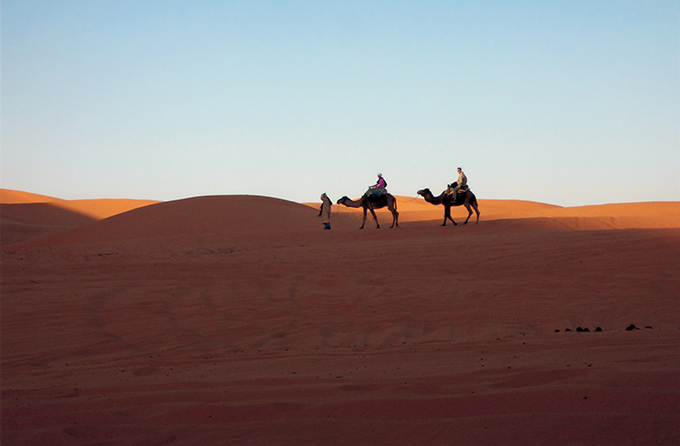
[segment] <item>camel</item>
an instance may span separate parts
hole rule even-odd
[[[388,193],[384,193],[374,201],[373,197],[369,200],[365,195],[357,200],[353,200],[345,196],[344,196],[337,201],[337,204],[341,204],[347,207],[354,208],[363,208],[363,221],[360,229],[363,229],[367,218],[367,211],[369,209],[376,223],[376,229],[380,228],[374,209],[379,209],[386,206],[392,214],[393,219],[391,228],[398,226],[398,218],[397,205],[395,197]]]
[[[443,204],[445,208],[444,219],[442,226],[446,225],[448,218],[454,225],[458,224],[451,218],[451,206],[457,206],[464,205],[469,213],[467,218],[463,224],[467,224],[469,219],[472,214],[471,206],[477,214],[477,223],[478,225],[480,214],[476,197],[468,188],[467,193],[459,193],[455,200],[448,194],[444,190],[439,196],[435,197],[428,188],[417,191],[417,194],[422,196],[428,202],[434,205]]]

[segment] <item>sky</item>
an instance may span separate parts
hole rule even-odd
[[[392,194],[413,197],[425,186],[438,193],[457,177],[456,167],[463,167],[472,190],[481,199],[520,199],[565,206],[647,201],[680,201],[680,3],[676,0],[542,0],[418,1],[340,0],[336,1],[80,0],[3,0],[1,6],[1,131],[0,186],[64,199],[133,198],[166,201],[206,195],[261,195],[299,202],[316,202],[324,191],[335,201],[342,196],[359,197],[381,172]]]

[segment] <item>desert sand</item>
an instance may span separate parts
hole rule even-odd
[[[442,227],[443,209],[413,197],[398,197],[400,228],[389,229],[388,213],[380,211],[381,230],[370,219],[362,231],[359,211],[333,205],[332,231],[325,231],[317,216],[319,203],[299,203],[259,196],[208,196],[160,203],[131,200],[65,200],[6,190],[0,191],[2,234],[1,267],[2,445],[548,445],[680,445],[680,202],[667,202],[568,207],[514,200],[479,200],[481,223]],[[455,207],[454,220],[463,221],[467,211]]]

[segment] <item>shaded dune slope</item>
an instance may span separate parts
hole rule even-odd
[[[206,196],[159,203],[129,211],[97,222],[89,226],[50,236],[36,241],[31,244],[67,244],[92,243],[123,240],[161,238],[209,234],[280,232],[293,232],[317,230],[321,227],[315,211],[307,206],[283,200],[268,197],[239,195],[241,196]]]
[[[24,203],[20,204],[3,204],[0,208],[0,216],[3,224],[67,227],[72,227],[83,226],[92,223],[98,219],[59,206],[53,203]]]
[[[0,208],[0,244],[5,245],[17,243],[34,238],[87,225],[97,221],[94,218],[56,206],[51,203],[19,203],[15,204],[3,204]]]

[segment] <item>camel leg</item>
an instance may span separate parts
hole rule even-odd
[[[360,229],[364,229],[365,224],[367,216],[367,210],[364,206],[363,211],[363,221],[361,226]]]
[[[468,211],[468,215],[464,223],[462,224],[466,225],[467,224],[469,219],[472,214],[472,211],[470,206],[466,200],[465,207]]]
[[[449,207],[448,219],[449,218],[455,227],[456,225],[457,227],[457,224],[453,219],[451,216],[450,209]]]
[[[451,221],[455,227],[457,224],[453,219],[451,216],[451,207],[449,206],[445,206],[445,209],[444,222],[441,226],[445,226],[447,221],[447,219]]]
[[[466,199],[464,205],[468,211],[468,216],[464,223],[465,224],[467,224],[469,219],[472,214],[472,211],[470,203],[472,203],[472,207],[475,210],[477,217],[476,223],[478,224],[480,215],[478,208],[478,205],[476,200],[472,200],[472,194],[469,190],[466,195]]]
[[[399,215],[396,209],[397,208],[392,208],[388,209],[391,211],[393,218],[393,220],[392,224],[390,228],[396,227],[395,226],[395,224],[398,228],[398,215]]]
[[[471,200],[471,194],[469,191],[464,204],[469,213],[467,218],[464,224],[468,224],[467,223],[472,213],[471,207],[473,208],[476,214],[476,224],[478,224],[479,223],[480,213],[478,209],[478,204],[476,200],[477,199]]]
[[[380,228],[377,217],[373,208],[369,208],[369,209],[376,223],[376,228],[379,229],[381,229]]]
[[[470,191],[468,190],[465,196],[465,200],[463,204],[466,209],[467,211],[468,209],[468,215],[464,223],[462,224],[466,225],[467,224],[469,219],[472,214],[472,211],[470,207],[470,200],[472,195]]]

